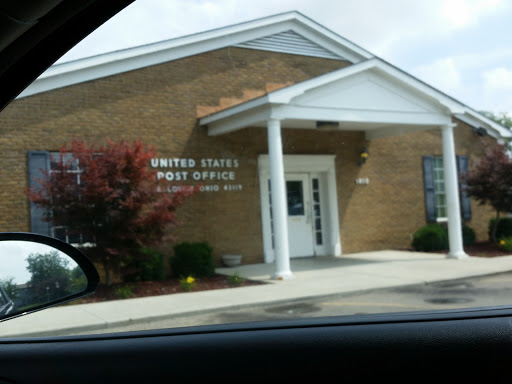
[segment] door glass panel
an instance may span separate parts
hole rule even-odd
[[[269,201],[270,219],[271,235],[271,239],[272,249],[276,248],[275,247],[274,233],[273,222],[272,204],[271,193],[271,182],[269,178],[268,183],[268,195]]]
[[[288,214],[290,216],[304,216],[303,186],[302,181],[286,181],[287,192],[287,196]]]
[[[314,219],[315,227],[314,225],[316,244],[318,245],[323,245],[322,230],[321,216],[320,207],[320,201],[319,182],[318,178],[312,178],[313,202],[313,207]]]

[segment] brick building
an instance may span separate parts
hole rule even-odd
[[[218,261],[223,254],[243,254],[245,263],[276,262],[276,276],[289,277],[289,257],[340,255],[360,251],[408,248],[413,232],[430,221],[448,222],[451,257],[464,257],[459,226],[463,219],[484,241],[492,209],[474,204],[459,188],[456,175],[481,154],[485,143],[494,143],[511,135],[507,130],[482,115],[299,14],[292,12],[199,34],[53,66],[0,115],[1,231],[32,231],[57,236],[60,230],[43,221],[37,207],[31,206],[23,192],[41,169],[51,169],[51,154],[75,138],[103,144],[105,140],[141,140],[157,149],[159,155],[149,164],[168,184],[170,192],[187,185],[202,185],[202,191],[189,199],[179,212],[176,236],[180,241],[208,241],[214,248]]]

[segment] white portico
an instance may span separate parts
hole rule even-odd
[[[476,127],[482,127],[495,138],[510,136],[503,128],[469,108],[383,61],[374,58],[306,81],[277,90],[260,97],[215,113],[200,119],[200,124],[208,127],[208,135],[219,135],[248,127],[260,127],[268,129],[268,156],[260,156],[259,163],[265,255],[265,262],[275,261],[275,278],[285,279],[293,276],[290,267],[290,246],[304,237],[298,235],[294,241],[290,232],[289,203],[287,199],[287,182],[289,175],[296,174],[295,179],[300,180],[299,170],[308,171],[308,166],[324,176],[324,200],[328,200],[331,216],[323,219],[328,225],[329,235],[324,248],[325,254],[336,255],[342,254],[337,214],[337,204],[334,168],[328,164],[334,164],[334,160],[327,157],[306,159],[283,155],[281,133],[282,129],[288,128],[317,130],[324,129],[356,131],[363,131],[367,140],[375,140],[386,136],[399,135],[421,130],[440,129],[442,133],[442,150],[445,173],[450,251],[446,257],[459,259],[467,257],[463,249],[456,158],[453,130],[454,117]],[[272,201],[265,206],[264,201]],[[269,222],[274,231],[269,230]],[[269,220],[266,211],[271,216]]]

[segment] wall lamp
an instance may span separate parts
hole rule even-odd
[[[335,121],[316,121],[316,128],[320,130],[331,130],[338,129],[339,127],[339,122]]]
[[[362,147],[360,152],[358,164],[361,166],[365,163],[369,155],[369,153],[366,147]]]
[[[474,127],[473,130],[473,132],[477,135],[482,137],[487,135],[487,130],[483,127],[477,127],[479,128]]]

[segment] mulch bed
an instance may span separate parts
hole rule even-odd
[[[511,255],[510,252],[507,252],[500,249],[498,245],[490,242],[480,242],[470,246],[464,246],[464,249],[467,254],[471,256],[484,257],[494,257]]]
[[[121,283],[110,286],[100,285],[94,294],[79,300],[78,303],[89,303],[132,298],[172,294],[185,292],[182,288],[178,278],[171,278],[163,281],[150,281],[131,283]],[[226,276],[222,275],[215,275],[210,277],[204,277],[197,280],[192,292],[217,289],[225,289],[264,284],[262,282],[245,279],[238,284],[231,284]],[[511,254],[501,250],[498,245],[488,242],[480,242],[473,245],[464,247],[465,252],[470,256],[483,257],[497,257]],[[444,251],[437,251],[436,253],[448,253],[448,249]]]
[[[94,294],[79,300],[78,303],[90,303],[131,298],[146,297],[150,296],[165,295],[185,292],[181,286],[178,278],[171,278],[161,281],[149,281],[129,283],[118,283],[108,287],[104,285],[100,285]],[[225,289],[248,286],[266,284],[261,282],[246,279],[243,279],[239,284],[232,284],[225,275],[214,275],[209,277],[204,277],[196,279],[195,287],[189,292],[217,289]]]
[[[464,246],[464,250],[469,256],[480,257],[491,257],[508,256],[512,253],[501,250],[498,245],[487,241],[488,242],[479,242],[474,244],[470,246]],[[450,251],[447,249],[446,250],[436,251],[431,252],[433,253],[447,253]],[[414,252],[414,249],[410,248],[409,251]]]

